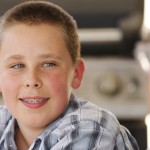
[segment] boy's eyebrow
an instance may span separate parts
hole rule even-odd
[[[13,55],[9,56],[6,60],[14,60],[12,59],[16,60],[23,59],[23,56],[19,55]]]
[[[43,54],[38,57],[40,58],[56,58],[62,60],[62,58],[61,57],[54,54]]]

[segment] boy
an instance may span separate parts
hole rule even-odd
[[[95,150],[119,150],[139,150],[135,140],[125,128],[121,126],[117,120],[112,114],[85,100],[79,98],[72,93],[72,88],[77,88],[80,86],[84,72],[84,63],[80,56],[80,46],[75,22],[69,14],[57,6],[45,1],[28,1],[17,6],[11,9],[2,16],[0,22],[0,86],[5,106],[0,107],[0,150],[18,150],[46,150],[50,149],[55,150]]]

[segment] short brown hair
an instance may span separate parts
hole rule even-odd
[[[37,1],[30,1],[19,4],[15,6],[6,12],[0,19],[0,42],[2,37],[6,29],[16,24],[23,23],[29,25],[37,25],[45,23],[55,25],[61,28],[67,48],[69,52],[74,63],[75,63],[78,57],[80,57],[80,44],[79,39],[77,33],[77,27],[76,22],[71,15],[70,15],[64,10],[58,6],[47,1],[39,1],[35,0]]]

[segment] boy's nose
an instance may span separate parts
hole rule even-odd
[[[33,73],[29,73],[26,75],[25,84],[24,82],[25,87],[36,88],[40,88],[42,84],[40,79],[36,74],[36,73],[31,72]]]

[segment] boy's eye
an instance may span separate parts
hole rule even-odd
[[[56,66],[56,64],[52,62],[47,62],[49,63],[45,63],[41,66],[46,67],[51,67]]]
[[[16,69],[24,68],[24,65],[22,64],[16,64],[10,67]]]

